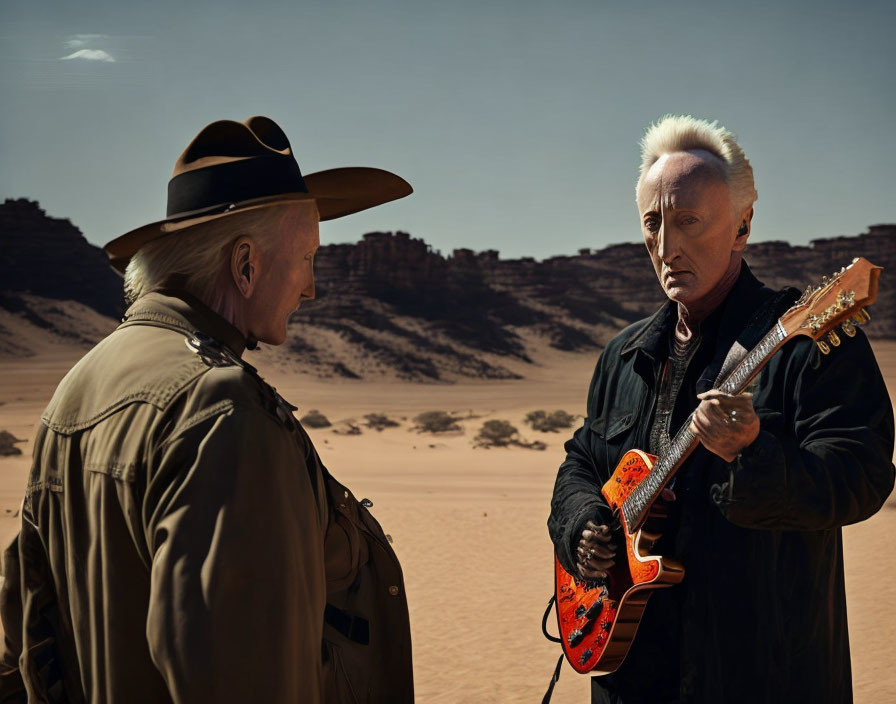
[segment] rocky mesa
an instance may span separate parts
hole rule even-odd
[[[316,259],[318,297],[291,317],[289,342],[279,348],[266,348],[256,353],[283,367],[317,375],[353,378],[390,377],[416,381],[445,382],[460,378],[506,379],[520,377],[546,347],[567,351],[598,351],[622,327],[653,312],[664,299],[642,244],[621,244],[538,261],[532,258],[502,259],[497,251],[456,250],[446,256],[406,232],[377,232],[365,234],[358,243],[323,245]],[[101,250],[87,242],[80,231],[67,220],[50,217],[34,201],[19,199],[0,203],[0,232],[4,278],[0,291],[0,355],[32,354],[42,341],[87,346],[109,332],[123,310],[120,278],[108,265]],[[874,225],[861,235],[813,240],[807,247],[778,241],[753,243],[747,249],[747,259],[756,274],[771,286],[795,285],[801,288],[863,255],[889,272],[896,271],[896,225]],[[896,325],[890,315],[896,305],[896,295],[885,272],[869,335],[880,338],[896,337]]]

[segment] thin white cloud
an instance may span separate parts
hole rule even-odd
[[[97,40],[107,39],[109,35],[99,34],[76,34],[70,36],[64,43],[65,48],[73,48],[75,49],[85,47],[89,42]]]
[[[60,57],[60,60],[68,60],[79,59],[91,61],[115,62],[115,58],[103,50],[93,49],[81,49],[67,56]]]

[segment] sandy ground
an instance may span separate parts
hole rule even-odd
[[[372,499],[374,513],[391,536],[404,568],[413,629],[416,687],[420,702],[540,702],[559,653],[558,646],[542,639],[539,622],[552,589],[552,550],[545,525],[556,468],[562,460],[566,434],[534,433],[521,422],[527,412],[537,409],[560,409],[582,414],[594,357],[549,351],[538,368],[527,367],[525,380],[437,385],[322,380],[270,371],[267,378],[303,412],[315,407],[336,423],[379,411],[405,420],[400,427],[353,436],[338,435],[327,429],[309,431],[326,465],[359,496]],[[896,675],[891,656],[896,617],[888,606],[896,602],[896,582],[886,578],[896,520],[896,500],[892,499],[869,521],[845,529],[848,605],[856,702],[896,701]],[[36,358],[0,361],[0,427],[28,440],[55,385],[82,352],[54,346]],[[22,457],[0,459],[0,538],[13,535],[30,457],[30,443],[22,443]],[[545,452],[522,449],[473,449],[471,440],[482,422],[490,417],[511,420],[528,440],[540,439],[548,444]],[[421,436],[409,430],[409,419],[424,410],[453,410],[478,416],[464,422],[465,433],[446,437]],[[557,703],[588,702],[589,680],[565,665],[553,699]],[[892,394],[896,389],[896,343],[882,343],[875,346]],[[264,359],[250,358],[265,373]]]

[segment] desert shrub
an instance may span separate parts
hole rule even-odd
[[[332,432],[339,435],[358,435],[362,434],[361,428],[356,424],[349,421],[346,421],[338,427],[334,428]]]
[[[0,432],[0,456],[17,455],[23,454],[22,453],[21,449],[15,446],[15,443],[25,442],[19,439],[7,431],[4,430]]]
[[[438,433],[442,433],[462,430],[456,421],[455,417],[449,413],[442,411],[429,411],[417,415],[414,419],[414,429],[419,432]]]
[[[475,439],[476,446],[487,447],[499,446],[500,447],[507,446],[518,440],[518,430],[512,424],[505,420],[488,420],[482,426]]]
[[[372,413],[364,416],[367,427],[380,431],[388,427],[395,427],[400,426],[398,422],[390,418],[384,414],[376,413]]]
[[[576,422],[576,417],[562,410],[558,410],[551,412],[547,412],[543,410],[536,410],[526,415],[525,422],[531,426],[534,430],[544,432],[557,432],[562,429],[567,429],[572,427]]]
[[[313,409],[299,419],[303,426],[311,428],[323,428],[330,427],[332,424],[326,417],[317,410]]]
[[[546,450],[546,444],[540,441],[527,442],[520,437],[517,429],[509,422],[505,420],[490,420],[485,422],[474,440],[474,447],[488,448],[513,446],[537,450]]]

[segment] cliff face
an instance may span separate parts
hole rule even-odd
[[[646,252],[642,244],[618,244],[596,251],[584,250],[574,256],[558,256],[538,262],[530,258],[503,261],[495,251],[455,250],[449,258],[435,253],[422,241],[401,233],[368,233],[359,244],[322,246],[317,258],[319,298],[294,315],[291,325],[301,355],[326,363],[327,357],[316,335],[326,329],[365,348],[365,356],[357,360],[341,359],[333,366],[332,373],[362,376],[370,371],[352,370],[375,359],[413,378],[439,378],[446,375],[501,377],[511,374],[502,364],[502,359],[531,360],[528,342],[540,337],[559,350],[599,349],[625,325],[651,314],[665,300]],[[801,289],[862,255],[891,272],[896,272],[896,225],[878,225],[861,236],[814,240],[809,246],[793,246],[779,241],[750,244],[745,257],[756,275],[775,289],[789,284]],[[896,337],[896,323],[889,314],[896,309],[896,294],[885,273],[874,313],[874,324],[865,328],[870,337]],[[419,355],[431,361],[425,365]]]
[[[321,246],[316,259],[317,298],[292,316],[288,344],[261,352],[283,364],[327,376],[363,377],[384,375],[416,380],[448,380],[459,377],[512,378],[524,372],[545,344],[561,350],[598,350],[626,324],[651,314],[665,300],[642,244],[622,244],[539,261],[529,258],[502,261],[497,251],[456,250],[447,258],[406,233],[367,233],[359,243]],[[110,331],[123,309],[120,277],[110,269],[102,250],[89,244],[69,221],[48,217],[34,201],[8,200],[0,206],[0,240],[4,279],[0,287],[0,328],[13,340],[17,321],[87,345],[104,334],[104,319]],[[871,337],[896,337],[896,325],[889,314],[896,309],[896,289],[888,279],[896,270],[896,225],[879,225],[858,236],[816,240],[804,247],[776,241],[749,245],[746,258],[758,277],[774,288],[793,284],[801,289],[862,255],[885,268],[878,303],[873,307],[874,323],[865,328]],[[63,326],[60,307],[53,301],[73,301],[101,314],[80,326],[74,319]],[[24,354],[22,344],[0,346],[0,354]],[[81,311],[75,304],[64,311]]]
[[[54,299],[78,301],[105,315],[119,318],[124,309],[121,279],[110,267],[105,253],[85,240],[80,230],[68,220],[48,217],[36,202],[25,199],[7,199],[0,207],[0,266],[4,274],[0,290],[7,292],[27,293]]]

